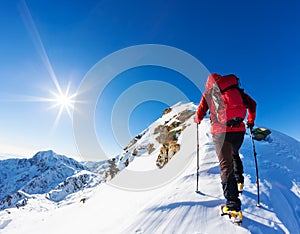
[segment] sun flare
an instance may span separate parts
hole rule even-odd
[[[55,120],[54,127],[56,127],[64,111],[68,112],[67,113],[72,121],[72,115],[74,108],[75,101],[77,94],[70,93],[70,89],[71,83],[69,83],[65,91],[63,91],[55,74],[55,72],[48,56],[42,40],[39,32],[36,26],[31,14],[25,1],[21,1],[21,7],[23,15],[23,19],[32,38],[35,46],[40,56],[42,61],[52,80],[56,90],[49,90],[51,97],[25,97],[23,101],[45,102],[49,102],[52,104],[49,109],[57,108],[59,109]]]
[[[49,92],[52,94],[53,98],[50,98],[49,101],[54,104],[49,108],[51,109],[55,108],[59,108],[59,110],[56,118],[55,125],[58,123],[63,112],[66,111],[71,119],[72,119],[72,113],[74,109],[74,105],[77,94],[76,93],[70,94],[70,83],[64,93],[59,85],[58,87],[60,87],[55,91],[57,92],[51,91]]]

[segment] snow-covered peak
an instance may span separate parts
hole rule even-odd
[[[71,158],[65,157],[67,156],[57,154],[53,151],[51,150],[47,150],[49,151],[41,151],[35,154],[32,158],[28,159],[28,162],[32,165],[30,166],[35,166],[39,168],[39,170],[47,170],[52,167],[59,166],[63,165],[70,168],[70,169],[75,171],[77,170],[81,170],[86,169],[82,164]]]
[[[83,165],[71,158],[67,158],[66,156],[59,155],[50,150],[51,151],[45,151],[39,152],[31,158],[27,159],[9,159],[0,161],[0,178],[1,182],[0,193],[0,208],[4,208],[8,205],[15,205],[11,202],[7,203],[7,197],[13,196],[20,190],[28,194],[43,194],[49,192],[54,187],[70,176],[74,175],[79,171],[86,169]]]

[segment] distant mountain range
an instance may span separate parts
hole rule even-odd
[[[48,151],[39,152],[31,158],[27,159],[8,159],[0,161],[0,210],[16,206],[18,207],[26,205],[28,199],[33,197],[36,194],[44,194],[46,199],[56,202],[63,200],[68,195],[83,189],[86,188],[93,187],[102,182],[105,181],[105,176],[95,172],[103,170],[105,172],[109,166],[109,162],[95,163],[81,163],[71,158],[62,155],[61,156],[50,150]]]

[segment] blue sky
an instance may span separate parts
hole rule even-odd
[[[87,72],[100,60],[114,52],[127,47],[142,44],[161,44],[171,46],[187,52],[198,59],[209,71],[223,74],[234,73],[239,76],[243,87],[258,102],[257,119],[256,124],[281,131],[300,140],[299,125],[300,47],[300,1],[252,1],[248,3],[241,1],[144,1],[140,0],[120,1],[109,0],[95,1],[35,1],[13,1],[0,2],[0,84],[0,151],[8,153],[31,154],[39,150],[49,149],[71,156],[78,156],[73,133],[72,122],[67,112],[63,111],[57,122],[59,107],[49,108],[53,103],[38,101],[33,97],[52,98],[51,92],[57,91],[57,86],[49,73],[52,68],[59,85],[64,92],[70,83],[70,93],[75,93]],[[127,71],[115,78],[107,87],[99,100],[95,114],[95,126],[99,137],[109,154],[115,154],[120,151],[123,145],[117,147],[113,142],[113,135],[109,126],[112,106],[124,90],[137,83],[148,80],[158,80],[172,84],[182,91],[190,100],[198,103],[201,93],[183,76],[173,71],[157,67],[142,67]],[[136,107],[129,119],[129,131],[133,137],[159,117],[166,104],[150,100]],[[178,101],[174,95],[174,103]],[[48,66],[45,58],[49,59]]]

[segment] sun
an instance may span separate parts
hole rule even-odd
[[[68,94],[54,94],[55,98],[54,102],[56,102],[56,105],[62,107],[60,108],[67,109],[72,108],[73,101],[71,96],[68,96]]]
[[[76,98],[77,94],[75,93],[71,94],[70,91],[70,86],[71,84],[69,83],[65,91],[63,92],[60,86],[58,86],[59,88],[55,91],[50,90],[51,95],[52,93],[52,98],[51,98],[47,100],[54,104],[50,106],[50,109],[57,108],[59,109],[55,122],[55,125],[57,125],[64,111],[66,111],[71,119],[72,119],[72,113],[74,110],[74,105]]]

